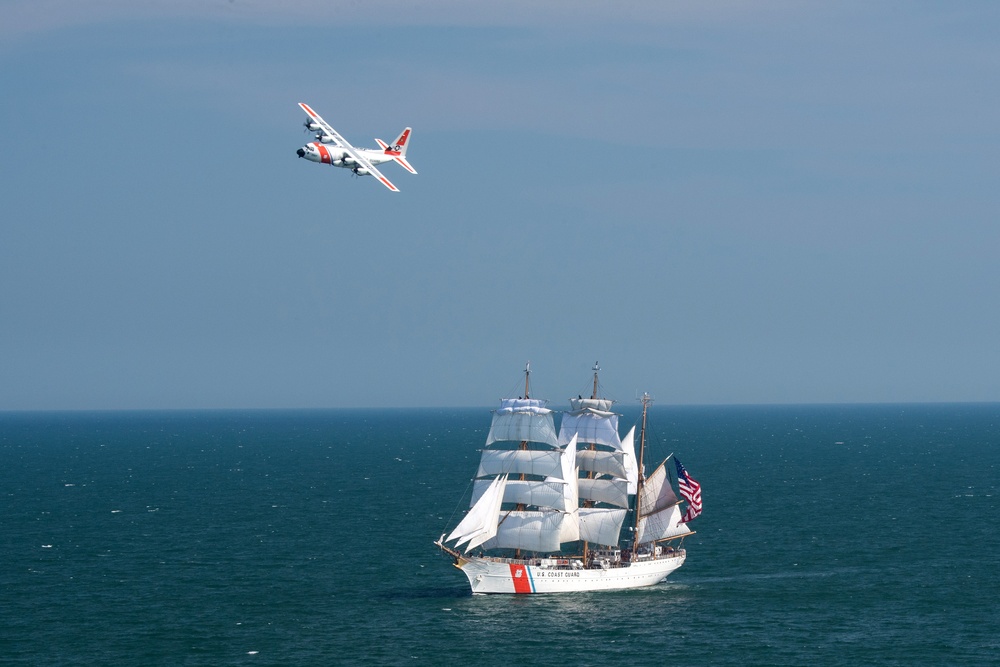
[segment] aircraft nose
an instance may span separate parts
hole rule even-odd
[[[305,151],[303,148],[299,148],[296,152],[296,153],[300,158],[304,157],[305,153]]]

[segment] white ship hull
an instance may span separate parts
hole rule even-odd
[[[463,556],[457,559],[456,566],[466,574],[474,594],[523,594],[595,591],[629,589],[650,586],[661,582],[672,572],[682,565],[686,556],[684,550],[677,550],[672,553],[631,563],[612,564],[605,568],[598,567],[587,569],[567,567],[546,567],[539,565],[539,561],[485,558]]]

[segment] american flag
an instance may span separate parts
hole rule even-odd
[[[702,513],[702,507],[701,488],[700,484],[691,477],[679,460],[675,457],[674,459],[677,473],[678,487],[681,495],[688,503],[688,507],[686,512],[681,521],[685,523],[696,517]]]

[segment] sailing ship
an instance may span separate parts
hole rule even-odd
[[[504,593],[513,594],[614,590],[649,586],[660,582],[685,562],[686,550],[671,543],[694,533],[685,523],[701,512],[700,488],[676,460],[679,488],[688,506],[685,514],[668,478],[665,461],[647,478],[643,473],[650,396],[643,395],[638,458],[635,453],[635,427],[623,439],[618,436],[618,418],[611,400],[598,397],[598,364],[594,366],[594,388],[591,398],[570,399],[570,410],[564,414],[557,434],[553,413],[545,400],[530,398],[530,362],[525,369],[524,397],[504,399],[495,411],[475,479],[470,508],[456,528],[434,542],[467,577],[474,594]]]

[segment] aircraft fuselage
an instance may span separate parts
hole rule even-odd
[[[342,148],[334,145],[317,142],[310,142],[297,151],[298,156],[314,162],[352,169],[357,166],[357,162]],[[374,166],[392,160],[393,156],[388,156],[381,150],[354,148],[358,152]]]

